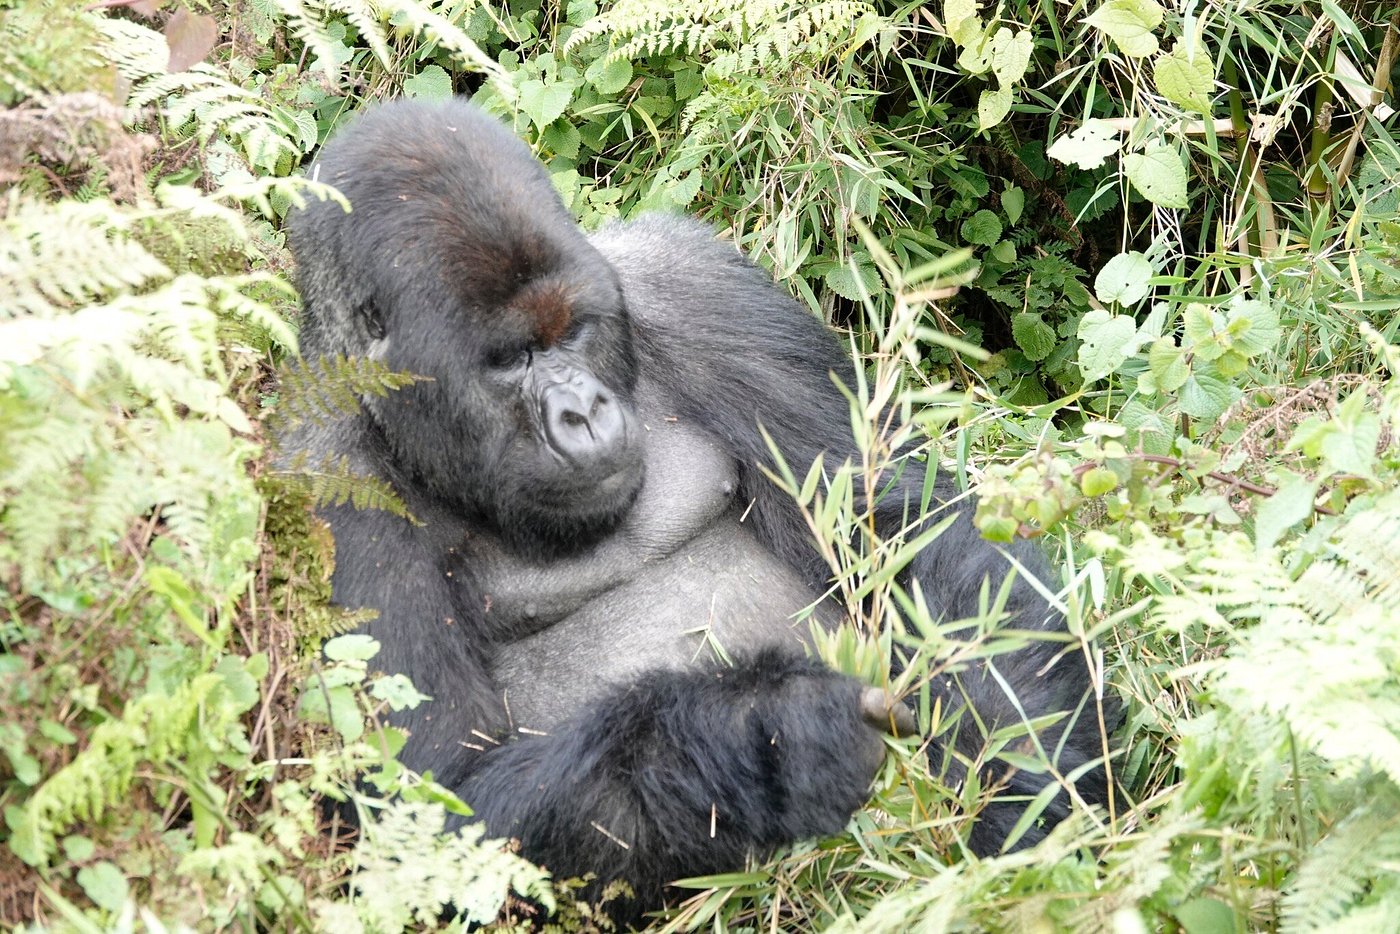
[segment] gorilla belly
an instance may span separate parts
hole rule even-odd
[[[781,645],[800,652],[812,625],[803,612],[817,597],[790,568],[773,557],[737,518],[730,514],[664,560],[643,565],[631,579],[580,608],[565,619],[526,638],[502,646],[495,656],[494,675],[503,692],[513,727],[548,732],[611,685],[628,682],[647,669],[691,667],[712,658],[746,654],[762,646]],[[836,614],[824,605],[818,615],[828,619]]]

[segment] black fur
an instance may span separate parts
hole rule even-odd
[[[403,760],[458,791],[495,834],[519,837],[525,854],[560,874],[627,879],[639,896],[621,914],[657,905],[670,879],[741,867],[745,856],[839,829],[866,797],[883,745],[861,713],[859,685],[807,659],[791,614],[821,595],[829,575],[794,504],[758,470],[768,459],[761,423],[800,476],[820,453],[830,465],[855,456],[846,402],[829,375],[851,376],[850,361],[830,332],[735,250],[693,220],[661,216],[609,227],[590,239],[577,229],[526,146],[467,102],[390,104],[370,110],[325,147],[315,173],[351,199],[352,214],[326,202],[295,213],[291,230],[305,302],[303,353],[368,355],[434,380],[367,403],[367,413],[352,422],[304,429],[288,441],[293,449],[349,456],[356,469],[391,481],[423,527],[381,512],[327,509],[337,543],[334,600],[381,611],[368,630],[383,643],[379,666],[406,674],[435,701],[399,718],[412,733]],[[1079,710],[1067,737],[1064,722],[1040,735],[1065,775],[1101,752],[1083,659],[1050,639],[994,661],[1029,717]],[[910,568],[936,612],[951,620],[975,616],[984,580],[997,587],[1010,569],[1001,554],[978,537],[963,501],[957,520]],[[991,677],[977,669],[935,686],[953,710],[969,701],[986,725],[1017,723],[1022,716]],[[563,444],[541,425],[559,411],[546,397],[567,385],[613,426],[605,431],[569,416],[584,432]],[[922,494],[922,476],[898,478],[880,501],[879,523],[887,533],[901,528]],[[1016,580],[1010,600],[1016,628],[1062,631],[1063,625],[1030,585]],[[980,854],[998,850],[1022,809],[1001,803],[988,809],[970,841]],[[982,752],[982,736],[964,716],[956,749],[970,760]],[[1001,768],[1013,792],[1034,794],[1050,779]],[[732,667],[704,655],[696,626],[734,651]],[[1086,799],[1102,799],[1102,774],[1092,770],[1077,786]],[[1023,542],[1010,550],[1034,573],[1045,568],[1036,550]],[[1055,820],[1066,810],[1064,793],[1047,813]]]

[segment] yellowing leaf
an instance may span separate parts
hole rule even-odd
[[[1159,42],[1153,31],[1163,21],[1164,9],[1154,0],[1109,0],[1085,20],[1108,36],[1124,54],[1133,57],[1145,57],[1157,51]]]
[[[1008,115],[1012,102],[1012,91],[1006,87],[994,89],[985,89],[979,94],[978,109],[978,130],[985,130],[1000,123]]]
[[[978,12],[979,4],[978,0],[947,0],[944,7],[944,29],[958,46],[966,46],[972,39],[981,35],[982,25]]]
[[[1008,88],[1023,77],[1029,64],[1032,48],[1031,32],[1023,30],[1013,34],[1009,28],[1001,27],[992,38],[990,52],[991,66],[1001,88]]]
[[[1171,52],[1160,55],[1153,64],[1153,80],[1163,97],[1183,108],[1195,112],[1206,113],[1210,111],[1215,77],[1213,63],[1203,47],[1198,42],[1194,56],[1188,55],[1183,43],[1178,42]]]
[[[1170,208],[1187,208],[1187,176],[1185,167],[1175,149],[1166,145],[1159,145],[1143,153],[1130,154],[1123,159],[1124,171],[1134,188],[1147,199],[1158,206]]]

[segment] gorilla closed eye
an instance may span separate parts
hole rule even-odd
[[[504,347],[489,351],[485,359],[486,365],[497,370],[511,369],[526,363],[532,352],[532,347],[518,347]]]

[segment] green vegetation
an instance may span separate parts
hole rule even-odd
[[[733,875],[690,882],[696,894],[657,926],[779,930],[1372,931],[1400,925],[1400,149],[1393,82],[1400,71],[1400,12],[1375,0],[1001,2],[461,0],[197,3],[0,0],[0,896],[0,923],[66,930],[288,929],[420,930],[450,902],[470,921],[526,925],[592,930],[596,914],[500,844],[438,834],[453,795],[394,762],[402,737],[377,722],[382,711],[424,701],[408,680],[375,673],[373,640],[345,635],[358,616],[327,607],[331,540],[308,506],[337,498],[394,510],[403,504],[335,464],[278,464],[268,446],[274,422],[337,416],[411,378],[362,361],[296,362],[296,304],[280,220],[299,198],[335,196],[296,174],[343,117],[377,96],[472,93],[530,140],[586,226],[652,209],[694,211],[726,230],[817,313],[850,330],[870,364],[851,401],[866,460],[807,477],[777,476],[805,506],[860,627],[822,644],[833,665],[879,681],[894,651],[908,659],[899,684],[916,695],[929,672],[1017,645],[1015,634],[953,639],[891,581],[910,545],[867,538],[851,476],[879,472],[906,441],[983,491],[979,523],[991,539],[1041,534],[1059,553],[1065,613],[1128,717],[1111,746],[1120,795],[1108,813],[1082,810],[1036,850],[977,862],[957,843],[989,789],[944,787],[940,768],[896,742],[872,804],[845,833]],[[366,832],[350,839],[317,803],[325,794],[361,810]],[[1044,768],[1008,737],[993,753],[1021,768]],[[893,402],[910,420],[892,427],[875,416]]]

